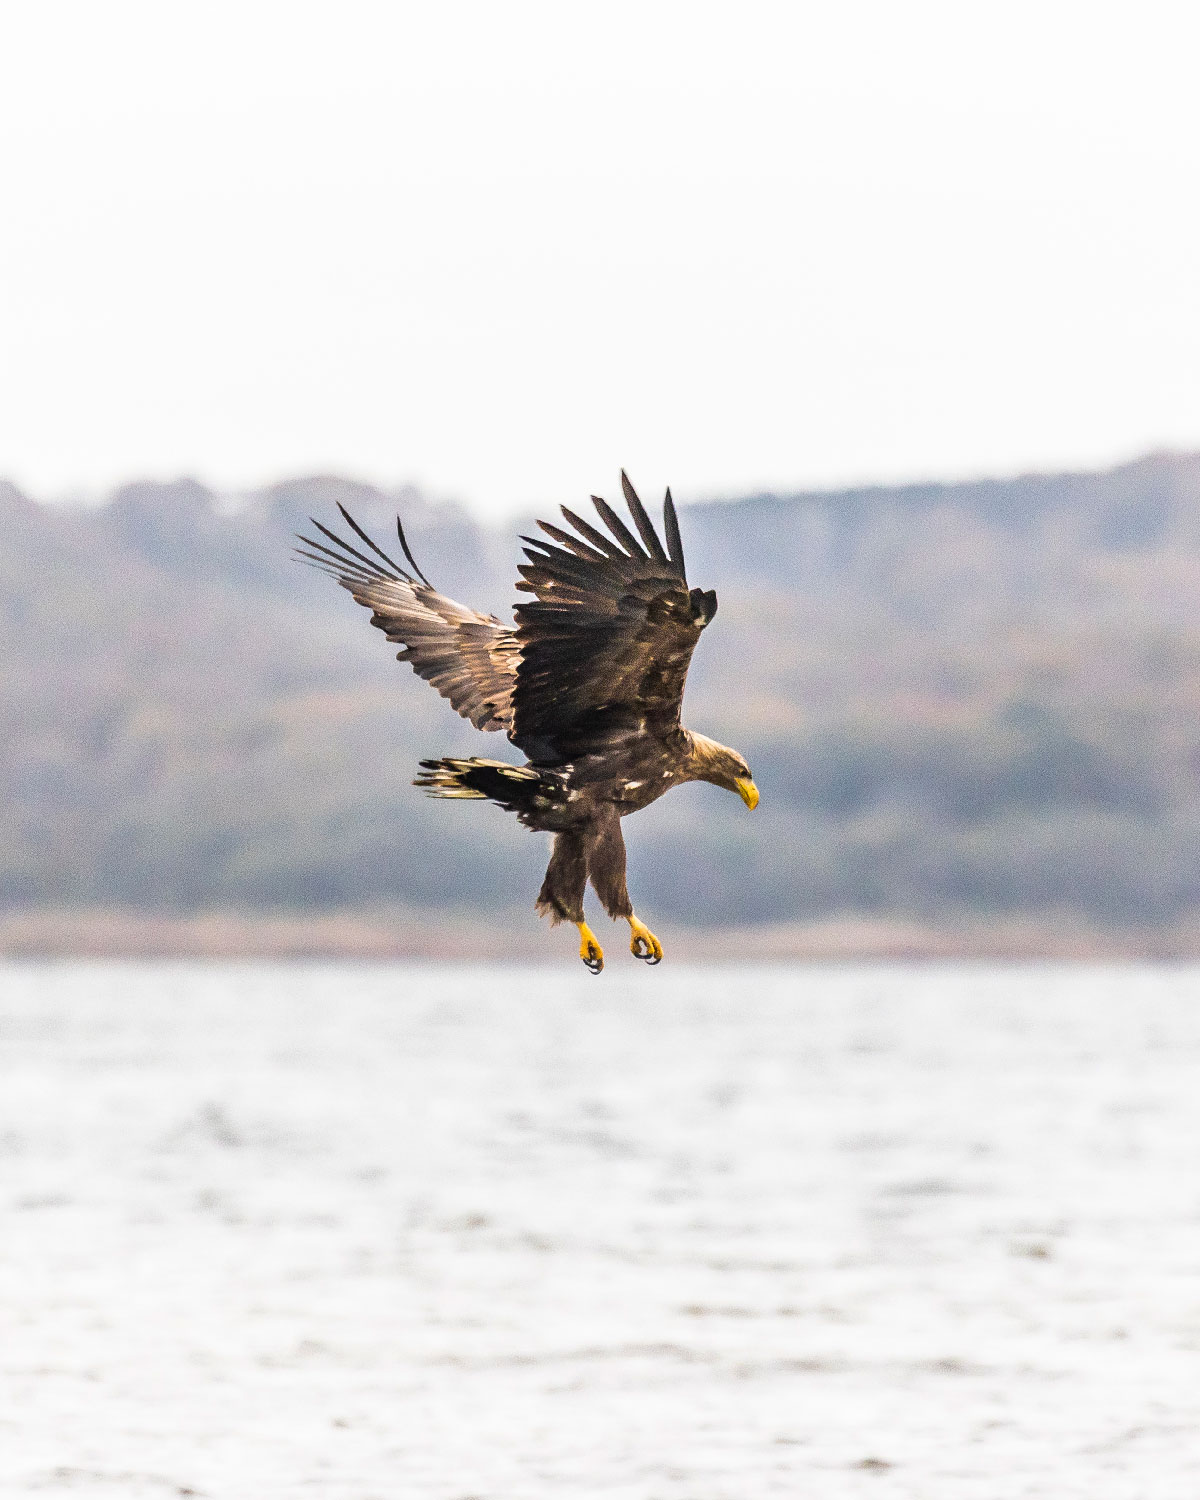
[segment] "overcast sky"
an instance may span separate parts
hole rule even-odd
[[[32,2],[7,8],[0,55],[0,470],[41,496],[187,473],[235,490],[293,473],[331,470],[387,484],[410,481],[493,513],[612,489],[621,463],[650,492],[669,481],[682,496],[1110,463],[1156,446],[1200,447],[1200,34],[1191,5],[1010,3],[606,4],[173,4]]]

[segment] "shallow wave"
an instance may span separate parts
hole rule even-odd
[[[996,1496],[1195,1498],[1200,1486],[1195,1430],[1200,1202],[1194,1187],[1200,1024],[1195,970],[1141,968],[716,968],[589,976],[490,968],[67,965],[0,970],[0,1152],[6,1228],[0,1243],[0,1477],[5,1493],[284,1497],[618,1497],[689,1500],[801,1494],[995,1500]]]

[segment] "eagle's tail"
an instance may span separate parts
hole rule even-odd
[[[420,761],[421,772],[413,784],[427,790],[431,796],[464,799],[488,798],[509,809],[524,812],[546,810],[567,800],[568,790],[565,779],[560,773],[551,770],[480,758],[461,759],[445,757]]]

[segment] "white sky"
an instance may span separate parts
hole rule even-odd
[[[682,495],[1109,463],[1155,446],[1200,447],[1200,27],[1193,4],[930,3],[459,3],[27,3],[6,7],[0,52],[0,472],[42,496],[185,472],[230,489],[315,470],[422,486],[493,512],[612,490],[621,463],[649,493],[669,482]]]

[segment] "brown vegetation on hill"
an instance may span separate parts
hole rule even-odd
[[[721,594],[721,614],[698,651],[686,705],[687,722],[746,750],[763,796],[755,815],[708,787],[686,787],[629,825],[632,870],[648,912],[691,927],[772,924],[777,932],[839,930],[1079,932],[1130,951],[1179,951],[1200,921],[1200,457],[1157,455],[1103,475],[1034,476],[1006,481],[749,499],[690,507],[682,518],[692,580]],[[44,506],[0,488],[1,789],[8,823],[0,854],[0,901],[9,937],[39,912],[144,911],[169,924],[201,912],[406,914],[403,922],[435,924],[439,949],[516,916],[523,925],[545,851],[497,811],[430,803],[409,786],[417,759],[479,744],[472,731],[402,667],[344,594],[289,560],[290,534],[307,514],[327,515],[338,498],[380,528],[401,502],[421,565],[444,590],[502,614],[512,597],[517,527],[485,531],[458,512],[327,478],[283,484],[231,506],[193,482],[126,487],[97,509]]]

